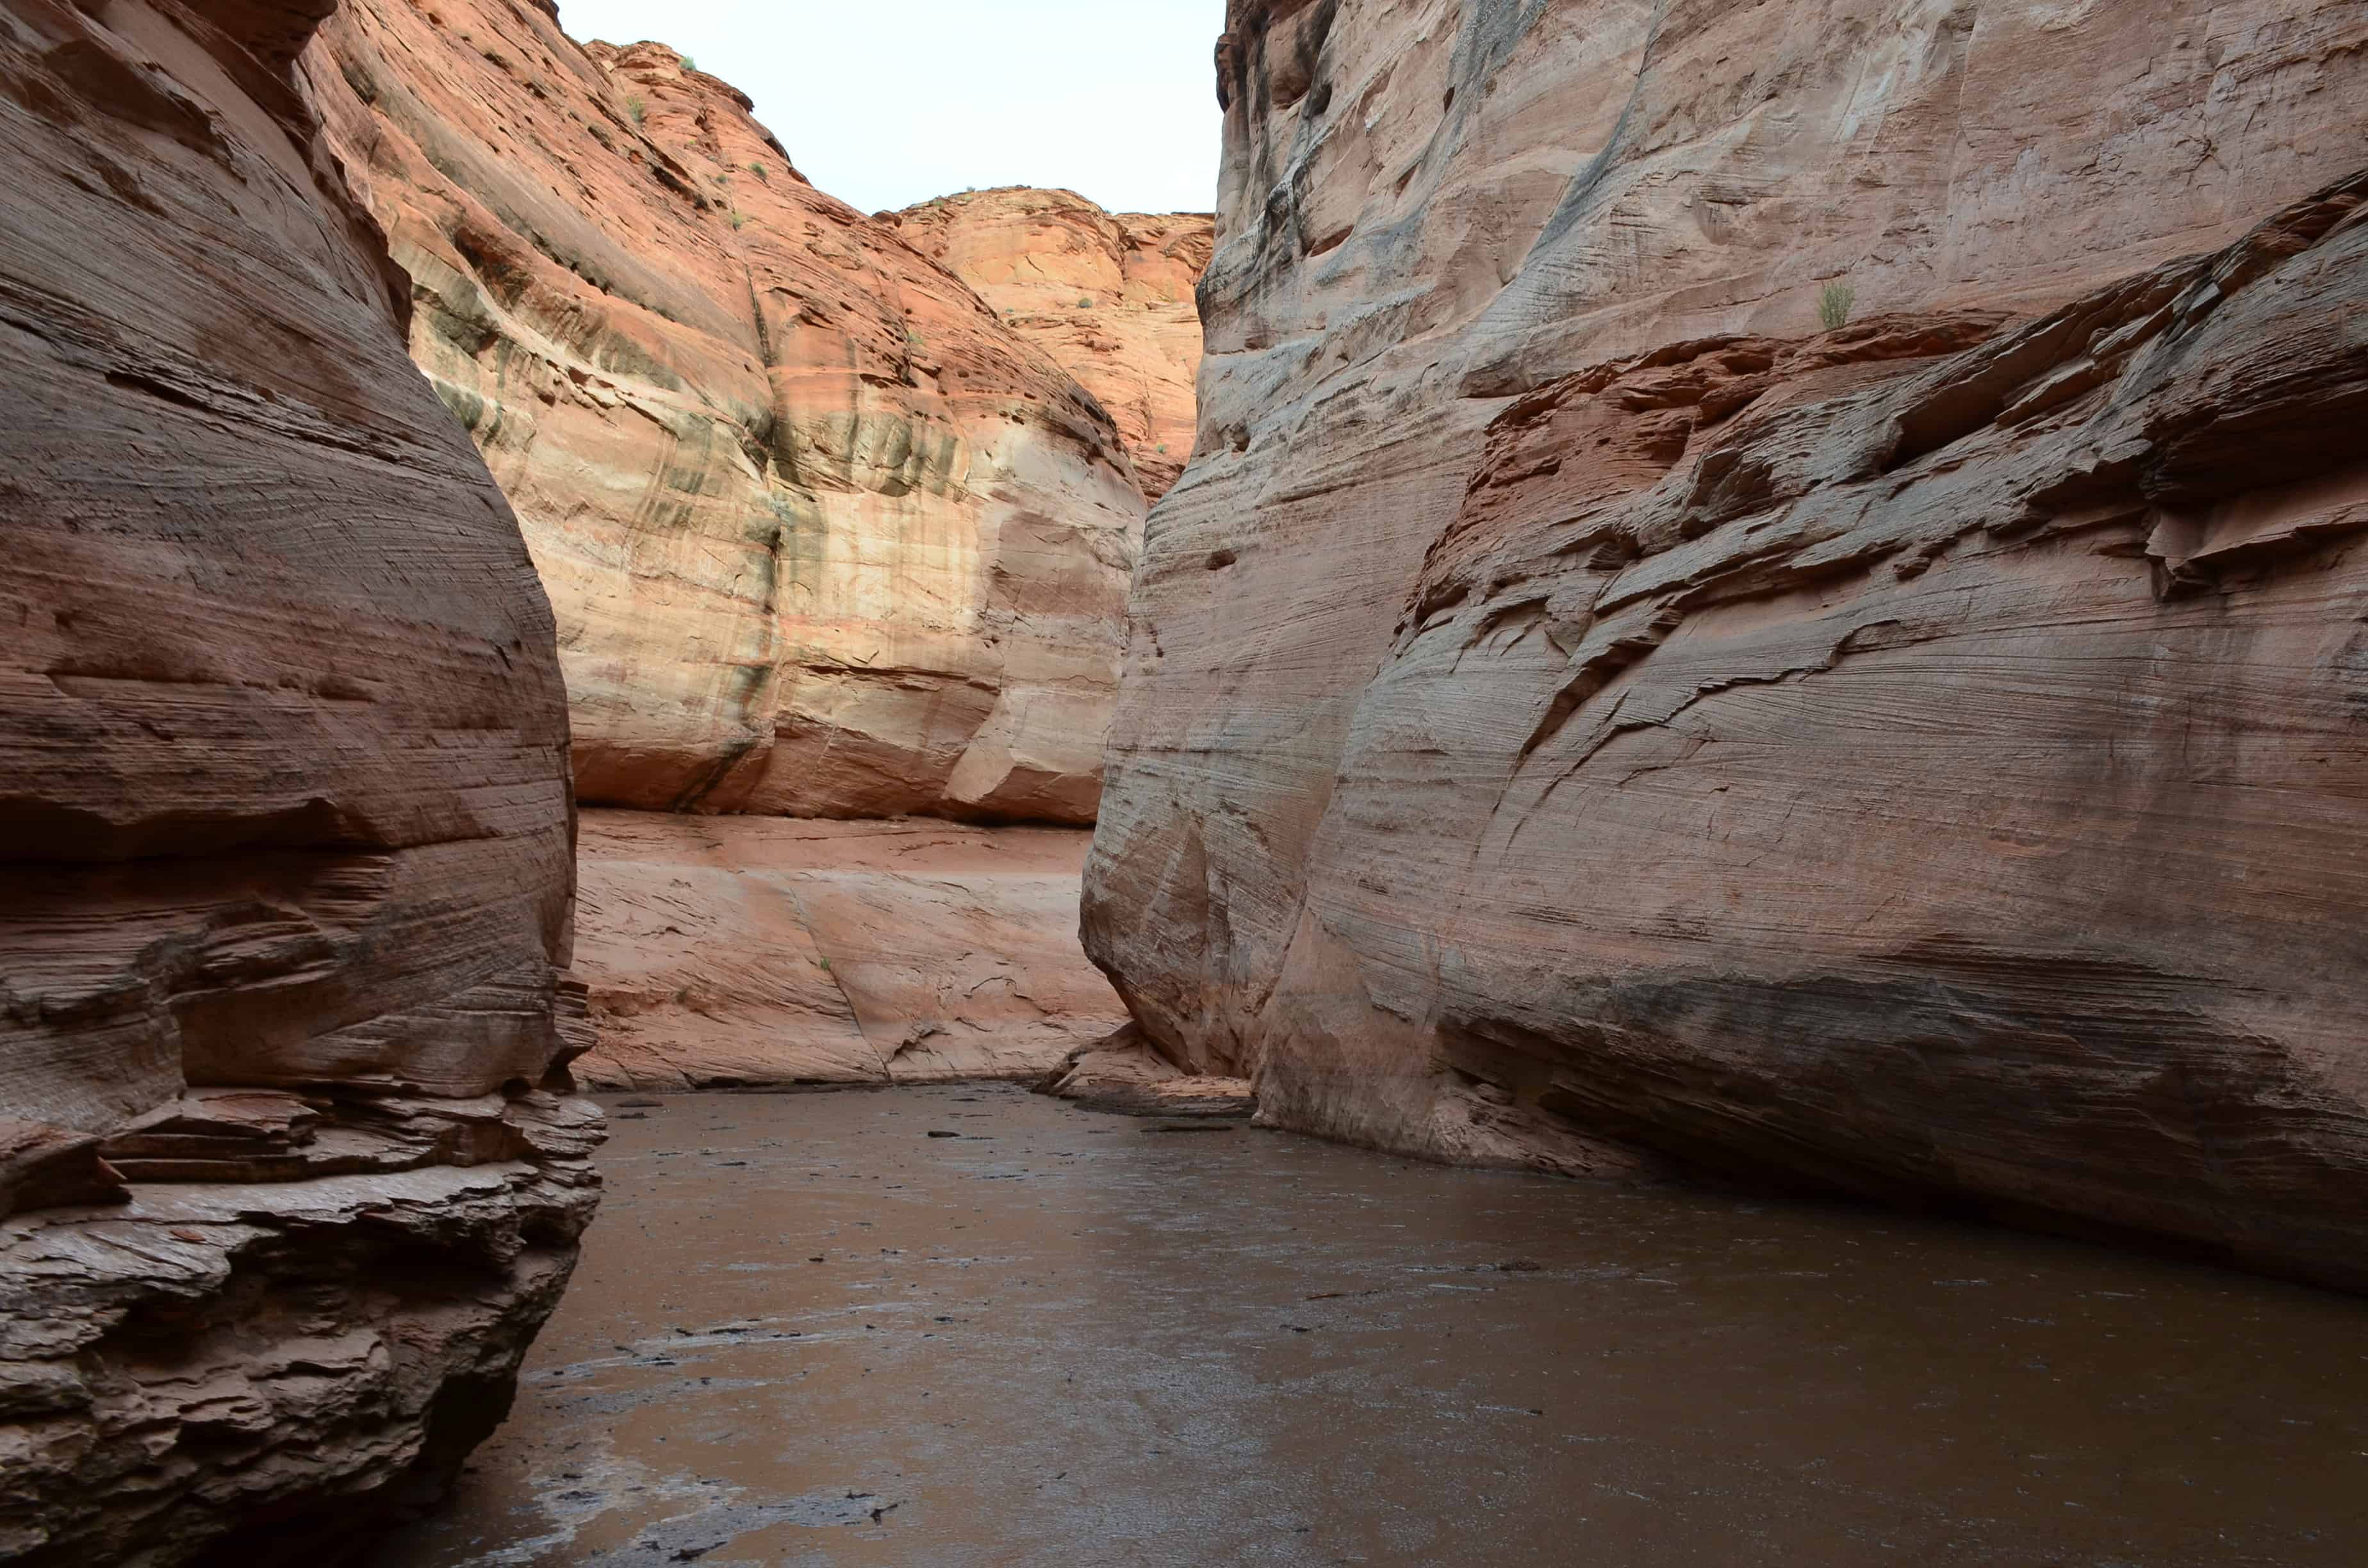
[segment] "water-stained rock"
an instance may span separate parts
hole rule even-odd
[[[738,91],[657,44],[578,46],[546,9],[484,0],[347,0],[303,60],[339,158],[389,235],[416,303],[411,347],[515,505],[555,608],[573,714],[578,792],[586,803],[839,818],[923,812],[980,820],[1087,823],[1095,812],[1127,578],[1145,507],[1111,413],[953,276],[905,244],[893,216],[874,221],[811,187]]]
[[[2367,17],[2304,3],[1989,11],[1864,0],[1759,8],[1240,3],[1219,56],[1227,147],[1195,464],[1153,517],[1087,899],[1087,941],[1158,1048],[1186,1070],[1252,1075],[1265,1119],[1441,1157],[1531,1162],[1543,1131],[1759,1177],[2165,1237],[2223,1258],[2357,1287],[2368,1220],[2368,1064],[2354,1041],[2368,766],[2351,692],[2368,597],[2354,558],[2362,512]],[[1821,296],[1850,290],[1851,323],[1820,331]]]

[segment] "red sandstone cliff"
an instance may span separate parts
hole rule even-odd
[[[1160,1048],[1187,1067],[1252,1073],[1275,1120],[1438,1156],[1606,1170],[1666,1160],[1874,1195],[2149,1233],[2265,1268],[2368,1287],[2368,1062],[2357,1041],[2368,752],[2358,721],[2368,388],[2368,12],[2306,0],[2000,9],[1864,0],[1759,7],[1236,2],[1219,59],[1226,146],[1196,460],[1152,520],[1087,899],[1087,941]],[[1852,287],[1859,320],[1821,333],[1819,294]]]
[[[1101,405],[967,288],[880,222],[813,188],[737,91],[656,44],[577,46],[545,9],[493,0],[346,0],[304,60],[337,153],[413,281],[415,356],[472,434],[518,514],[556,611],[584,801],[643,808],[844,817],[920,813],[1083,824],[1094,814],[1126,584],[1144,507],[1118,431]]]
[[[1072,192],[1019,187],[958,194],[916,206],[897,215],[903,238],[968,282],[1016,330],[1076,377],[1115,418],[1147,499],[1156,502],[1179,477],[1193,447],[1196,410],[1194,382],[1202,351],[1195,287],[1213,248],[1212,222],[1206,214],[1111,214]]]
[[[465,437],[405,358],[402,280],[326,155],[289,67],[326,4],[0,1],[0,352],[12,396],[0,433],[0,1558],[27,1565],[182,1562],[230,1533],[243,1560],[276,1562],[438,1489],[503,1413],[522,1352],[557,1300],[594,1201],[598,1112],[541,1088],[584,1042],[565,1032],[574,889],[566,715],[550,612],[510,510]]]

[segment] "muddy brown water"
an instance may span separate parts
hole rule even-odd
[[[678,1096],[620,1116],[603,1162],[609,1191],[571,1292],[534,1351],[512,1420],[480,1453],[448,1510],[389,1541],[381,1568],[837,1565],[1569,1564],[1599,1568],[1979,1564],[1993,1568],[2368,1564],[2368,1302],[2068,1243],[1851,1210],[1440,1168],[1249,1128],[1187,1132],[1078,1109],[1002,1086],[783,1096]]]

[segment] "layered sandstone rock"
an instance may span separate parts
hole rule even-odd
[[[517,510],[555,607],[575,724],[577,790],[587,803],[850,818],[921,812],[989,820],[1091,821],[1115,671],[1124,587],[1144,510],[1121,440],[1101,406],[955,278],[877,222],[812,188],[736,91],[656,45],[578,47],[543,7],[489,0],[347,0],[303,61],[338,153],[412,280],[415,356],[470,431]]]
[[[1850,0],[1787,7],[1238,3],[1218,61],[1228,124],[1199,456],[1153,521],[1087,900],[1087,941],[1161,1050],[1187,1070],[1250,1073],[1271,1119],[1442,1157],[1534,1161],[1540,1131],[1822,1187],[2152,1233],[2262,1267],[2368,1286],[2368,1063],[2355,1041],[2368,754],[2358,722],[2362,410],[2368,392],[2368,229],[2352,171],[2368,161],[2368,14],[2295,0],[2015,10]],[[1818,293],[1836,279],[1855,289],[1860,323],[1820,335]]]
[[[1147,500],[1156,502],[1178,478],[1191,453],[1196,422],[1195,383],[1202,341],[1194,289],[1213,247],[1213,221],[1208,214],[1112,214],[1070,191],[1014,187],[947,196],[895,215],[905,240],[968,282],[1015,329],[1074,375],[1115,417]]]
[[[459,1101],[246,1092],[237,1116],[199,1092],[123,1142],[142,1153],[129,1202],[105,1210],[51,1209],[19,1214],[0,1228],[0,1552],[25,1565],[215,1561],[271,1564],[342,1562],[381,1517],[431,1503],[508,1411],[521,1356],[565,1287],[598,1188],[588,1158],[602,1134],[596,1108],[542,1093]],[[299,1131],[275,1138],[252,1125],[265,1116]]]
[[[13,399],[0,438],[8,567],[0,586],[0,1557],[21,1563],[180,1562],[223,1534],[254,1529],[257,1562],[439,1487],[503,1409],[518,1362],[564,1281],[593,1203],[598,1114],[539,1088],[586,1042],[567,1030],[573,882],[566,716],[550,614],[509,507],[404,352],[404,293],[367,217],[347,197],[289,72],[322,3],[0,2],[0,349]]]
[[[601,1042],[577,1069],[586,1083],[632,1088],[755,1087],[1040,1077],[1124,1021],[1124,1009],[1076,943],[1075,909],[1088,835],[1075,830],[973,827],[923,821],[864,824],[587,812],[582,839],[584,937],[578,952]]]
[[[1258,1108],[1250,1083],[1243,1078],[1186,1074],[1158,1053],[1133,1023],[1072,1053],[1041,1086],[1042,1092],[1097,1109],[1125,1115],[1213,1119],[1253,1117]]]

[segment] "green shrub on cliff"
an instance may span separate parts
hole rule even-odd
[[[644,123],[646,113],[646,106],[643,99],[637,96],[626,98],[624,107],[636,126]]]
[[[1839,281],[1827,285],[1820,295],[1818,310],[1819,319],[1826,331],[1837,330],[1849,322],[1855,299],[1854,288]]]

